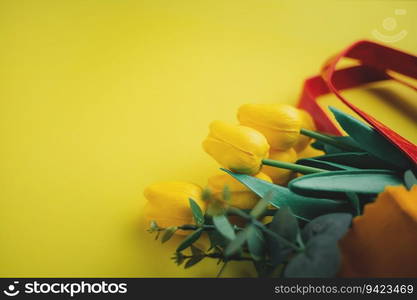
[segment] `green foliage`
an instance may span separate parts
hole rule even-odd
[[[313,239],[307,243],[305,251],[296,255],[295,257],[291,259],[286,268],[284,274],[285,277],[326,277],[332,277],[336,275],[340,265],[340,254],[335,241],[327,236],[320,236],[314,239]]]
[[[197,203],[192,199],[190,197],[189,202],[193,215],[194,219],[197,225],[202,225],[204,222],[204,215],[201,209]]]
[[[360,170],[360,169],[353,167],[337,163],[320,160],[313,158],[309,158],[305,159],[301,159],[297,161],[297,164],[300,164],[308,166],[313,167],[319,168],[331,171],[344,170]]]
[[[164,243],[171,239],[171,238],[175,233],[178,229],[178,227],[174,226],[170,227],[167,227],[169,228],[165,229],[163,236],[162,234],[161,242]]]
[[[412,170],[407,170],[404,174],[404,182],[408,190],[409,188],[409,191],[412,187],[412,186],[417,184],[417,180],[416,176],[413,172]]]
[[[209,230],[211,231],[207,231],[209,238],[210,242],[210,246],[209,250],[214,249],[217,247],[224,248],[227,246],[229,239],[225,238],[219,231],[215,230]]]
[[[299,228],[297,220],[293,215],[289,207],[287,206],[283,206],[277,211],[269,227],[272,231],[289,241],[293,243],[296,242],[297,236],[299,233]]]
[[[395,167],[366,152],[344,152],[342,153],[336,153],[319,156],[314,157],[315,160],[330,162],[335,163],[342,165],[353,167],[360,169],[396,169]]]
[[[329,107],[329,108],[335,117],[337,121],[341,126],[357,144],[359,144],[361,148],[372,154],[380,159],[400,168],[405,169],[410,168],[410,162],[400,150],[374,129],[349,115],[333,107]]]
[[[269,200],[273,198],[273,195],[270,191],[264,198],[260,199],[253,209],[251,210],[250,215],[251,216],[256,219],[260,218],[267,209],[269,205]]]
[[[247,228],[246,236],[249,252],[255,261],[259,261],[263,259],[265,254],[265,239],[262,231],[256,226],[252,224],[250,224]]]
[[[349,227],[351,222],[351,215],[347,214],[336,213],[319,217],[306,225],[302,232],[302,238],[306,245],[305,250],[299,253],[291,259],[286,268],[284,273],[285,277],[332,277],[336,275],[340,265],[340,254],[337,243],[341,237],[345,234]]]
[[[303,241],[307,242],[317,236],[323,235],[327,235],[331,237],[335,240],[339,240],[346,232],[351,224],[352,216],[346,213],[334,213],[332,214],[324,215],[317,218],[312,221],[306,225],[303,229],[301,234]]]
[[[218,231],[225,237],[230,240],[232,240],[236,237],[234,229],[225,215],[216,215],[218,216],[213,216],[213,223]]]
[[[306,175],[293,180],[288,185],[289,189],[295,193],[306,196],[315,197],[323,196],[338,199],[345,199],[348,192],[352,193],[376,195],[384,190],[385,186],[390,185],[400,185],[403,183],[402,178],[398,176],[395,172],[388,170],[356,170],[352,171],[332,171]]]
[[[353,208],[354,214],[355,216],[359,216],[361,213],[361,209],[360,200],[357,194],[352,192],[348,192],[346,193],[348,197],[351,202]]]
[[[299,195],[282,186],[275,185],[273,184],[248,175],[234,173],[225,169],[221,169],[239,181],[255,193],[261,197],[265,197],[270,192],[274,193],[269,202],[276,207],[286,206],[290,207],[294,215],[298,218],[304,220],[310,220],[321,215],[334,212],[349,212],[351,209],[347,201],[343,201],[328,199],[307,197]]]
[[[197,230],[193,232],[184,239],[177,248],[176,252],[180,252],[191,246],[191,245],[199,239],[203,231],[203,229],[202,228],[198,228]]]
[[[234,239],[228,244],[224,252],[225,257],[228,258],[229,258],[239,252],[247,240],[248,232],[248,227],[238,233]]]

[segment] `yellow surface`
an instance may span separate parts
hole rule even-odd
[[[356,39],[372,37],[372,30],[377,29],[386,34],[381,24],[386,17],[396,17],[399,29],[406,29],[409,35],[393,45],[417,54],[416,24],[417,1],[345,1],[209,0],[168,0],[130,1],[124,0],[0,1],[0,276],[211,276],[219,267],[209,261],[187,271],[176,267],[169,259],[176,241],[161,246],[147,233],[139,219],[144,202],[142,191],[146,185],[159,180],[189,180],[204,185],[208,176],[216,173],[217,164],[201,150],[201,142],[206,135],[209,122],[214,119],[234,120],[237,107],[246,102],[296,102],[303,78],[315,73],[325,59]],[[248,275],[231,266],[225,275]],[[393,11],[398,8],[406,9],[407,15],[395,16]]]

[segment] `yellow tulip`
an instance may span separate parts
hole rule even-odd
[[[219,174],[209,178],[207,187],[211,192],[213,197],[218,199],[222,199],[222,194],[225,187],[227,186],[231,195],[231,200],[230,205],[241,209],[252,209],[256,205],[260,198],[259,196],[258,196],[241,183],[228,174]],[[263,173],[259,173],[253,176],[268,182],[272,182],[271,178],[267,175]]]
[[[272,180],[276,184],[282,185],[286,185],[290,179],[291,180],[295,175],[295,172],[287,169],[273,167],[264,165],[262,168],[262,172],[268,175]],[[269,159],[284,162],[294,163],[297,159],[297,155],[296,151],[292,148],[284,151],[279,151],[271,150],[270,152]]]
[[[417,261],[416,257],[417,249],[417,184],[410,190],[406,190],[404,186],[387,187],[384,192],[380,193],[374,202],[365,206],[363,215],[355,218],[352,227],[340,242],[342,257],[342,264],[339,276],[346,277],[417,277]]]
[[[299,113],[301,117],[301,128],[302,128],[314,131],[316,130],[316,127],[312,118],[309,113],[304,110],[299,110]],[[311,138],[307,136],[300,134],[297,141],[294,146],[293,146],[296,152],[298,153],[302,151],[308,146],[311,141]]]
[[[315,148],[311,146],[311,144],[305,148],[305,149],[298,153],[298,159],[307,158],[309,158],[317,156],[325,155],[325,152],[321,150],[315,149]]]
[[[203,143],[204,150],[216,160],[222,166],[234,172],[248,174],[255,174],[259,172],[263,159],[267,157],[269,149],[268,143],[265,137],[257,131],[251,128],[239,125],[234,125],[220,121],[215,121],[210,124],[210,130],[209,134]]]
[[[155,221],[159,227],[166,228],[172,226],[180,226],[186,224],[193,224],[194,222],[192,212],[189,203],[189,198],[192,198],[201,208],[204,212],[205,203],[202,199],[202,188],[195,184],[187,182],[174,182],[164,182],[152,184],[145,189],[144,195],[148,201],[145,207],[145,218],[149,221]],[[180,234],[188,234],[184,231],[176,231]]]
[[[301,116],[298,109],[292,106],[284,104],[245,104],[239,108],[237,116],[240,124],[256,129],[264,135],[268,141],[272,149],[277,150],[286,150],[294,146],[299,136],[302,122]]]

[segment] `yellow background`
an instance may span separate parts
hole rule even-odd
[[[236,108],[244,102],[296,102],[303,79],[316,73],[325,59],[357,39],[371,38],[373,28],[390,35],[382,27],[382,20],[392,16],[398,20],[398,31],[405,28],[409,35],[393,45],[417,54],[416,23],[417,1],[364,1],[196,0],[96,0],[38,1],[0,0],[0,276],[212,276],[219,267],[209,261],[187,271],[176,267],[169,258],[175,246],[175,240],[162,246],[145,229],[139,217],[144,203],[142,192],[145,186],[156,181],[176,179],[205,184],[207,176],[216,172],[217,166],[201,149],[200,143],[207,133],[207,125],[212,119],[234,120]],[[248,275],[233,266],[226,271],[226,275]],[[394,16],[395,8],[407,9],[407,15]],[[410,131],[406,135],[415,140]]]

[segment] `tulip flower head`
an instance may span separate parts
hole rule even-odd
[[[267,158],[269,150],[269,145],[266,139],[261,133],[254,129],[246,126],[239,125],[235,125],[220,121],[215,121],[210,124],[210,131],[208,136],[203,142],[203,149],[216,160],[222,166],[234,172],[252,175],[258,173],[262,164],[262,159]]]
[[[304,110],[299,110],[299,112],[301,119],[301,128],[302,128],[314,131],[316,130],[316,127],[312,118],[309,113]],[[298,138],[296,143],[293,146],[296,152],[298,153],[304,150],[310,143],[312,139],[309,137],[305,135],[300,134]]]
[[[159,227],[166,228],[172,226],[180,226],[186,224],[194,224],[191,208],[190,210],[189,200],[191,197],[203,210],[205,207],[205,203],[202,199],[202,188],[195,184],[187,182],[174,182],[164,182],[152,184],[145,189],[144,194],[148,201],[145,207],[145,218],[149,221],[155,221]],[[185,232],[177,231],[180,234]]]
[[[245,104],[240,107],[238,111],[238,119],[241,124],[255,129],[263,134],[266,138],[272,149],[277,150],[286,150],[294,146],[297,141],[300,134],[302,119],[298,109],[292,106],[284,104]]]

